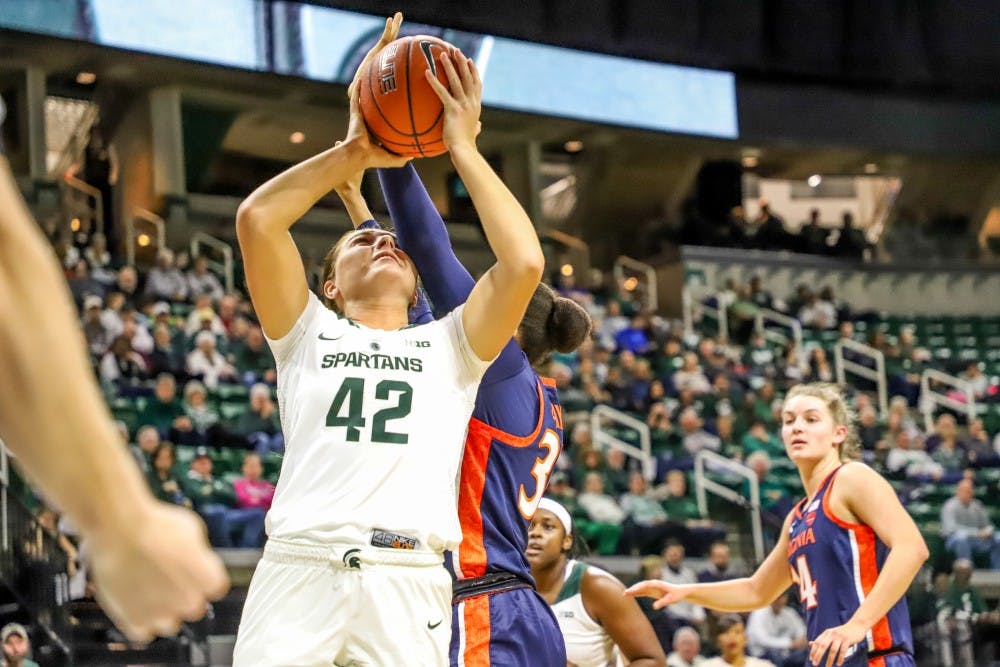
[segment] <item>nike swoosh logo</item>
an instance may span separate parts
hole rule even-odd
[[[436,623],[427,622],[427,629],[432,630],[439,626],[443,622],[443,618]]]
[[[334,341],[338,340],[343,337],[343,334],[339,336],[335,337],[325,337],[321,332],[318,337],[320,340],[329,341]]]

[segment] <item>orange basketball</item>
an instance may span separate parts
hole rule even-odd
[[[452,53],[457,51],[454,46],[436,37],[417,35],[398,39],[387,45],[374,57],[362,79],[360,94],[360,105],[363,117],[372,136],[385,149],[398,155],[412,157],[431,157],[447,151],[442,139],[443,125],[443,106],[423,73],[429,69],[446,88],[448,81],[439,59],[442,52]]]

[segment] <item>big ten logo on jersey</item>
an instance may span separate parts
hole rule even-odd
[[[395,72],[395,58],[398,48],[398,44],[390,44],[384,48],[380,56],[379,67],[379,78],[381,93],[386,94],[395,91],[397,87]]]
[[[535,481],[533,493],[529,496],[523,483],[519,487],[518,508],[523,518],[529,521],[532,519],[543,496],[549,477],[561,451],[561,440],[558,434],[552,429],[547,429],[538,444],[538,448],[546,450],[545,457],[537,457],[530,473]]]
[[[420,340],[407,339],[403,342],[407,346],[421,348],[427,348],[431,347],[430,341],[424,340]]]

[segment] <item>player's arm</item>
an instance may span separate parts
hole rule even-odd
[[[180,619],[194,620],[203,616],[206,599],[222,596],[229,584],[223,566],[207,544],[201,524],[195,516],[155,502],[137,467],[122,443],[99,392],[85,352],[86,348],[63,274],[52,251],[38,229],[18,191],[5,158],[0,153],[0,313],[0,364],[9,387],[17,387],[0,401],[0,436],[18,459],[27,476],[75,523],[92,546],[94,570],[106,611],[132,638],[149,638],[153,633],[173,631]],[[153,582],[144,589],[140,581],[148,578]]]
[[[788,531],[791,519],[791,514],[786,518],[778,543],[752,576],[723,582],[677,585],[658,580],[649,580],[637,583],[626,590],[625,595],[659,598],[653,604],[654,609],[660,609],[680,601],[686,600],[710,609],[726,612],[745,612],[761,608],[786,591],[792,582],[791,576],[787,561]]]
[[[666,658],[664,652],[649,621],[634,600],[623,595],[625,588],[621,582],[611,576],[592,573],[588,571],[584,576],[581,586],[581,592],[585,607],[590,615],[603,627],[632,667],[666,667]]]
[[[811,643],[810,658],[817,665],[827,653],[827,664],[840,664],[846,651],[853,645],[862,641],[868,631],[904,595],[929,554],[926,544],[913,520],[903,507],[891,486],[881,475],[864,464],[847,464],[838,474],[832,492],[862,524],[868,525],[890,550],[874,585],[854,614],[844,625],[827,629]]]
[[[449,54],[441,54],[441,61],[449,81],[450,91],[428,72],[425,76],[444,104],[444,139],[457,172],[462,179],[479,214],[488,241],[497,261],[475,285],[462,312],[463,326],[473,352],[482,360],[493,360],[513,336],[544,270],[544,256],[534,228],[525,211],[478,151],[475,141],[479,131],[482,84],[473,62],[456,52],[455,63]]]
[[[275,340],[287,334],[304,309],[307,301],[308,287],[301,258],[289,231],[293,224],[325,194],[369,167],[382,166],[400,166],[408,160],[390,154],[371,143],[357,108],[356,90],[351,99],[351,112],[347,135],[341,143],[283,172],[257,188],[239,207],[236,221],[237,235],[245,265],[247,284],[255,311],[267,336]],[[387,21],[380,43],[392,41],[398,32],[401,15]]]

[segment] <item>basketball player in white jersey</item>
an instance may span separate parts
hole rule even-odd
[[[404,164],[371,143],[360,117],[357,90],[353,90],[348,134],[340,144],[292,168],[259,187],[240,207],[236,223],[252,300],[277,361],[279,404],[287,448],[275,498],[267,519],[269,540],[249,590],[235,650],[234,665],[447,665],[451,610],[451,579],[443,565],[443,550],[455,548],[462,537],[457,512],[456,484],[467,425],[482,374],[515,331],[543,271],[544,258],[530,219],[476,149],[482,86],[472,61],[458,56],[441,58],[451,88],[435,87],[444,104],[444,140],[456,170],[468,188],[497,261],[476,285],[465,304],[435,323],[408,328],[406,311],[416,296],[416,269],[388,231],[365,229],[349,232],[330,250],[324,263],[322,302],[308,290],[302,262],[288,229],[321,197],[365,168]],[[386,24],[382,44],[395,38],[401,18],[398,14]]]
[[[625,587],[616,577],[598,568],[570,558],[574,539],[570,514],[560,503],[543,497],[529,527],[527,556],[538,591],[552,606],[564,638],[568,663],[576,667],[612,667],[623,664],[623,657],[631,667],[666,667],[666,657],[651,625],[639,607],[623,595]]]

